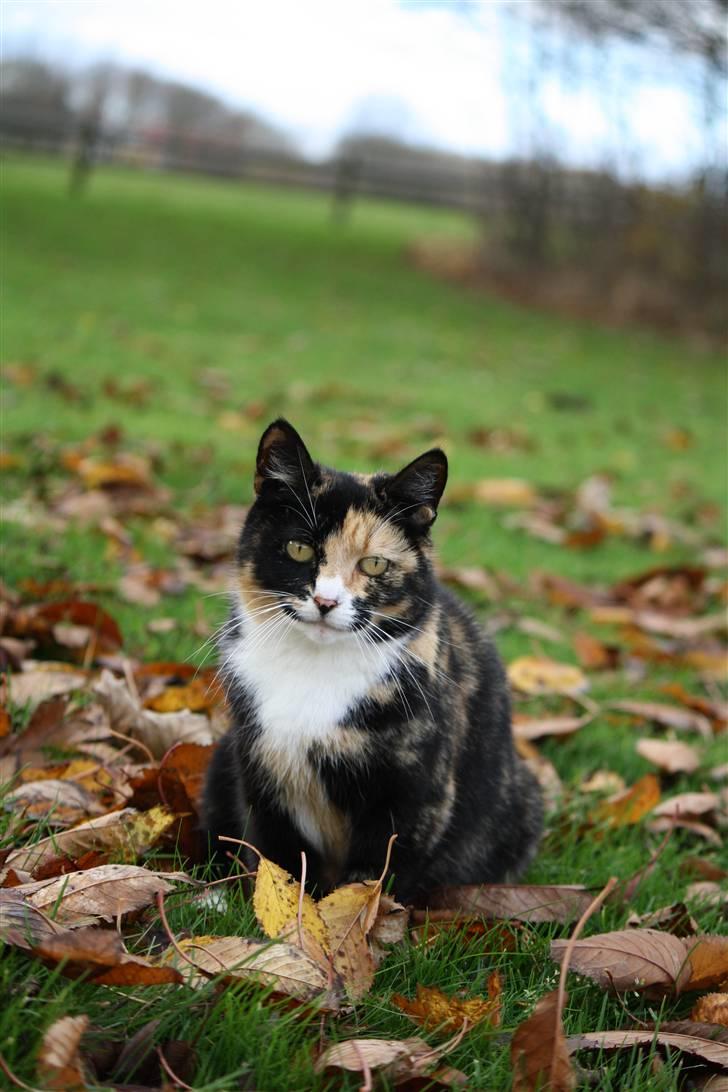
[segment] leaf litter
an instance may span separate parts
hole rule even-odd
[[[188,875],[155,870],[143,857],[176,844],[193,863],[203,858],[194,834],[206,766],[226,723],[212,673],[181,664],[142,665],[124,656],[122,631],[108,611],[92,601],[93,589],[59,584],[0,595],[3,619],[0,652],[13,667],[3,681],[4,716],[0,721],[0,770],[9,777],[14,832],[28,843],[6,852],[0,882],[0,930],[6,942],[101,989],[114,983],[188,989],[203,982],[256,981],[268,993],[340,1018],[372,989],[378,967],[395,946],[407,943],[410,918],[419,931],[456,928],[474,939],[495,934],[498,921],[510,922],[502,951],[512,951],[514,931],[573,921],[591,905],[594,893],[577,885],[482,885],[438,891],[428,910],[404,908],[382,890],[382,878],[345,886],[314,902],[299,880],[261,860],[253,902],[265,937],[176,937],[165,954],[148,957],[127,952],[118,926],[189,883]],[[725,623],[714,565],[726,560],[708,549],[701,564],[654,565],[609,587],[582,585],[555,574],[538,573],[522,588],[506,575],[472,567],[443,571],[443,577],[491,600],[535,597],[565,615],[563,628],[510,610],[507,622],[533,643],[533,653],[510,664],[518,743],[558,806],[573,793],[533,743],[567,740],[609,717],[702,737],[701,746],[726,729],[728,714],[713,682],[723,671]],[[189,588],[221,589],[243,512],[232,505],[179,520],[169,509],[169,493],[156,483],[154,460],[96,451],[91,444],[64,457],[71,482],[52,502],[50,518],[60,528],[72,518],[97,527],[123,571],[116,595],[143,609]],[[532,1019],[543,1022],[540,1038],[520,1025],[514,1036],[514,1088],[530,1089],[548,1073],[552,1088],[574,1087],[568,1054],[601,1041],[606,1050],[662,1043],[693,1057],[709,1057],[718,1047],[700,1029],[724,1013],[725,949],[721,937],[703,935],[682,904],[639,915],[605,954],[597,935],[573,944],[572,968],[614,991],[632,976],[647,991],[707,993],[693,1003],[692,1028],[601,1032],[565,1039],[558,990],[538,1000]],[[522,509],[513,525],[572,550],[598,550],[610,537],[627,537],[656,549],[671,541],[695,547],[697,535],[674,522],[615,509],[608,480],[595,475],[571,495],[543,491],[517,480],[481,482],[455,501]],[[634,741],[639,754],[658,768],[594,810],[585,831],[643,825],[645,830],[675,829],[722,844],[725,804],[717,792],[662,796],[667,781],[701,770],[699,749],[680,740],[644,738]],[[379,1071],[398,1083],[417,1078],[462,1086],[468,1078],[442,1063],[451,1044],[363,1038],[322,1046],[316,1065],[321,1072],[347,1067],[368,1082]],[[430,1031],[453,1032],[455,1046],[478,1023],[497,1025],[501,980],[491,968],[489,996],[466,996],[415,983],[415,998],[391,997]],[[584,696],[602,673],[639,681],[636,663],[691,671],[695,685],[663,683],[669,702],[631,696],[603,707]],[[43,1080],[86,1079],[88,1068],[77,1025],[60,1025],[62,1051],[49,1038]],[[123,524],[126,516],[147,520],[179,553],[173,566],[165,570],[143,561]],[[701,872],[690,906],[719,906],[721,876]],[[573,619],[580,628],[572,638],[579,666],[543,656],[540,641],[570,644],[568,623]],[[71,748],[66,763],[48,761],[47,746]],[[31,721],[22,732],[14,728],[15,709],[29,708]],[[539,1040],[543,1055],[530,1070],[521,1063]],[[49,836],[34,837],[42,822],[55,828]],[[636,953],[623,934],[638,935]],[[602,771],[605,779],[619,782],[617,771]]]

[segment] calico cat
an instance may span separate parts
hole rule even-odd
[[[394,893],[402,902],[423,901],[436,886],[496,881],[517,876],[535,853],[542,826],[542,804],[538,783],[513,750],[507,680],[496,652],[467,608],[437,581],[433,570],[430,531],[447,478],[447,459],[439,448],[426,452],[398,473],[367,476],[331,470],[314,462],[296,430],[281,418],[264,431],[257,455],[254,502],[241,532],[231,613],[221,644],[223,673],[234,723],[216,751],[206,783],[204,821],[213,852],[222,860],[232,847],[216,840],[220,834],[245,839],[296,876],[300,872],[302,849],[307,853],[307,876],[321,892],[339,883],[380,875],[390,835],[397,833],[391,861]]]

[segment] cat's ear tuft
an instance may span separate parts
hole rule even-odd
[[[433,523],[436,517],[438,505],[445,487],[448,471],[447,457],[441,449],[434,448],[421,455],[384,483],[384,492],[392,510],[391,515],[395,519],[399,518],[424,531]]]
[[[279,418],[268,426],[262,436],[258,448],[254,486],[256,494],[260,494],[265,481],[276,481],[285,483],[295,489],[305,480],[309,480],[314,474],[314,465],[303,441],[291,424],[283,418]]]

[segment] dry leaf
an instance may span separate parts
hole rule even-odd
[[[318,1059],[315,1066],[316,1073],[322,1073],[331,1069],[342,1069],[352,1072],[365,1074],[365,1079],[373,1072],[379,1073],[396,1084],[429,1073],[439,1061],[456,1043],[450,1040],[438,1048],[433,1048],[421,1038],[409,1038],[404,1040],[364,1039],[347,1040],[330,1046]]]
[[[660,817],[665,816],[672,818],[706,816],[720,808],[720,798],[716,793],[708,792],[685,792],[667,799],[654,808],[653,814]]]
[[[680,772],[689,773],[693,772],[699,767],[700,761],[699,753],[692,746],[676,741],[663,741],[651,739],[640,739],[636,744],[636,750],[643,757],[668,773],[676,773]]]
[[[451,503],[455,504],[470,501],[500,507],[530,507],[537,499],[537,494],[532,484],[522,479],[513,478],[505,479],[493,479],[480,479],[472,483],[460,483],[449,490],[448,496]]]
[[[717,986],[723,986],[728,983],[728,936],[700,935],[695,941],[686,941],[691,970],[690,977],[685,988],[691,990],[711,989]]]
[[[544,658],[528,656],[523,656],[508,664],[508,677],[513,687],[521,692],[534,695],[555,694],[577,694],[589,689],[589,681],[580,669],[570,664],[561,663]]]
[[[374,957],[367,940],[367,935],[375,922],[381,894],[381,884],[376,881],[347,884],[336,889],[317,904],[328,935],[334,966],[345,982],[350,997],[353,1001],[367,993],[373,981],[375,969]]]
[[[711,724],[707,717],[692,710],[664,703],[650,702],[617,701],[610,704],[610,708],[623,712],[629,715],[652,721],[658,724],[678,730],[699,732],[704,738],[711,739],[712,733]]]
[[[172,882],[191,882],[185,874],[177,872],[161,874],[135,865],[110,864],[46,880],[40,880],[13,888],[6,894],[23,897],[31,905],[45,912],[53,912],[56,923],[72,928],[114,920],[119,916],[148,905],[159,892],[165,893],[173,889]],[[7,892],[0,891],[0,905]]]
[[[254,909],[261,928],[271,938],[279,937],[283,929],[288,927],[291,921],[298,919],[300,905],[302,926],[324,949],[328,949],[328,937],[325,925],[316,902],[305,892],[301,901],[301,885],[289,873],[273,862],[261,856],[258,862],[253,900]]]
[[[408,910],[389,895],[381,894],[377,915],[368,937],[375,965],[379,966],[394,945],[402,942],[406,937],[410,914]]]
[[[566,1041],[570,1053],[584,1049],[612,1050],[623,1049],[633,1050],[635,1046],[651,1047],[655,1044],[679,1050],[712,1065],[728,1067],[728,1036],[717,1038],[722,1034],[719,1026],[681,1021],[662,1025],[658,1031],[654,1029],[595,1032],[571,1037]]]
[[[500,1026],[500,1001],[501,987],[500,978],[497,972],[493,972],[488,981],[488,997],[479,997],[464,999],[457,996],[448,996],[436,987],[427,987],[417,984],[416,999],[410,1000],[398,994],[392,994],[391,1002],[403,1012],[429,1031],[439,1030],[443,1033],[452,1034],[458,1031],[466,1020],[469,1027],[487,1021],[494,1027]]]
[[[539,999],[531,1016],[516,1028],[511,1041],[511,1063],[513,1074],[513,1092],[571,1092],[576,1086],[576,1079],[569,1057],[567,1046],[558,1012],[558,990],[554,990]]]
[[[62,973],[71,978],[84,976],[98,985],[135,986],[183,983],[183,976],[170,966],[155,966],[145,959],[127,954],[120,935],[115,931],[92,927],[65,931],[49,937],[39,943],[32,949],[33,954],[53,964],[62,963]]]
[[[29,705],[34,707],[54,697],[67,694],[84,686],[88,677],[88,673],[79,669],[75,670],[68,664],[53,665],[53,670],[47,669],[27,670],[5,678],[4,685],[7,689],[7,697],[12,704],[19,706]]]
[[[335,977],[332,983],[327,969],[295,945],[279,941],[267,942],[236,937],[201,936],[179,941],[178,947],[202,975],[208,978],[222,976],[226,980],[254,980],[281,993],[301,1001],[316,1001],[327,1009],[335,1010],[340,1007],[342,996],[341,983]],[[178,967],[185,976],[188,971],[183,963]]]
[[[516,714],[513,718],[513,733],[516,739],[532,740],[546,736],[556,735],[560,736],[572,734],[589,723],[594,719],[592,714],[587,714],[580,717],[529,717],[522,714]]]
[[[590,977],[601,987],[619,992],[630,990],[639,991],[649,989],[661,992],[680,993],[686,985],[691,974],[686,945],[680,938],[652,929],[628,929],[596,935],[577,940],[574,946],[570,966],[571,971]],[[562,939],[551,942],[550,955],[555,961],[560,962],[568,942]]]
[[[32,872],[54,858],[63,856],[72,860],[91,849],[103,849],[107,851],[120,853],[132,860],[157,842],[175,821],[175,816],[159,806],[145,812],[139,812],[131,808],[113,812],[42,840],[31,846],[13,851],[6,860],[6,865],[26,871]]]
[[[18,893],[18,886],[0,891],[0,939],[9,944],[26,949],[31,948],[45,939],[63,931],[63,927],[57,924],[42,912],[27,902],[23,895]]]
[[[698,932],[697,924],[690,915],[684,903],[678,902],[641,915],[633,913],[628,917],[627,927],[652,928],[667,932],[679,937],[695,936]]]
[[[75,1092],[86,1088],[88,1080],[80,1052],[80,1041],[89,1024],[89,1018],[83,1015],[78,1017],[66,1016],[55,1021],[47,1030],[42,1041],[37,1065],[39,1077],[42,1082],[43,1089],[49,1092]]]
[[[690,1019],[694,1021],[720,1025],[728,1028],[728,993],[710,993],[700,998],[696,1003],[691,1013]]]
[[[581,885],[540,885],[486,884],[445,887],[435,892],[429,903],[432,908],[458,911],[464,914],[477,915],[492,919],[513,919],[526,922],[558,922],[564,924],[577,919],[593,900],[593,892]]]
[[[601,803],[592,815],[593,821],[606,823],[613,827],[637,824],[647,813],[651,812],[660,799],[661,794],[659,781],[654,774],[647,774],[641,778],[628,789]]]
[[[24,783],[4,796],[3,807],[27,818],[42,819],[49,825],[67,826],[94,816],[100,816],[108,810],[97,795],[77,783],[55,778],[45,778]]]
[[[185,711],[174,713],[158,713],[142,708],[138,698],[132,694],[124,681],[115,679],[111,672],[104,670],[99,681],[94,685],[94,690],[108,711],[113,729],[143,741],[155,757],[160,758],[177,743],[188,742],[207,745],[213,742],[210,724],[206,716]]]

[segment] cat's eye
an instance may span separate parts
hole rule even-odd
[[[378,556],[364,557],[359,561],[358,566],[361,571],[369,576],[379,576],[386,572],[389,567],[390,563],[387,559]]]
[[[293,540],[289,540],[286,545],[286,550],[289,557],[298,562],[309,562],[314,556],[314,548],[309,544]]]

